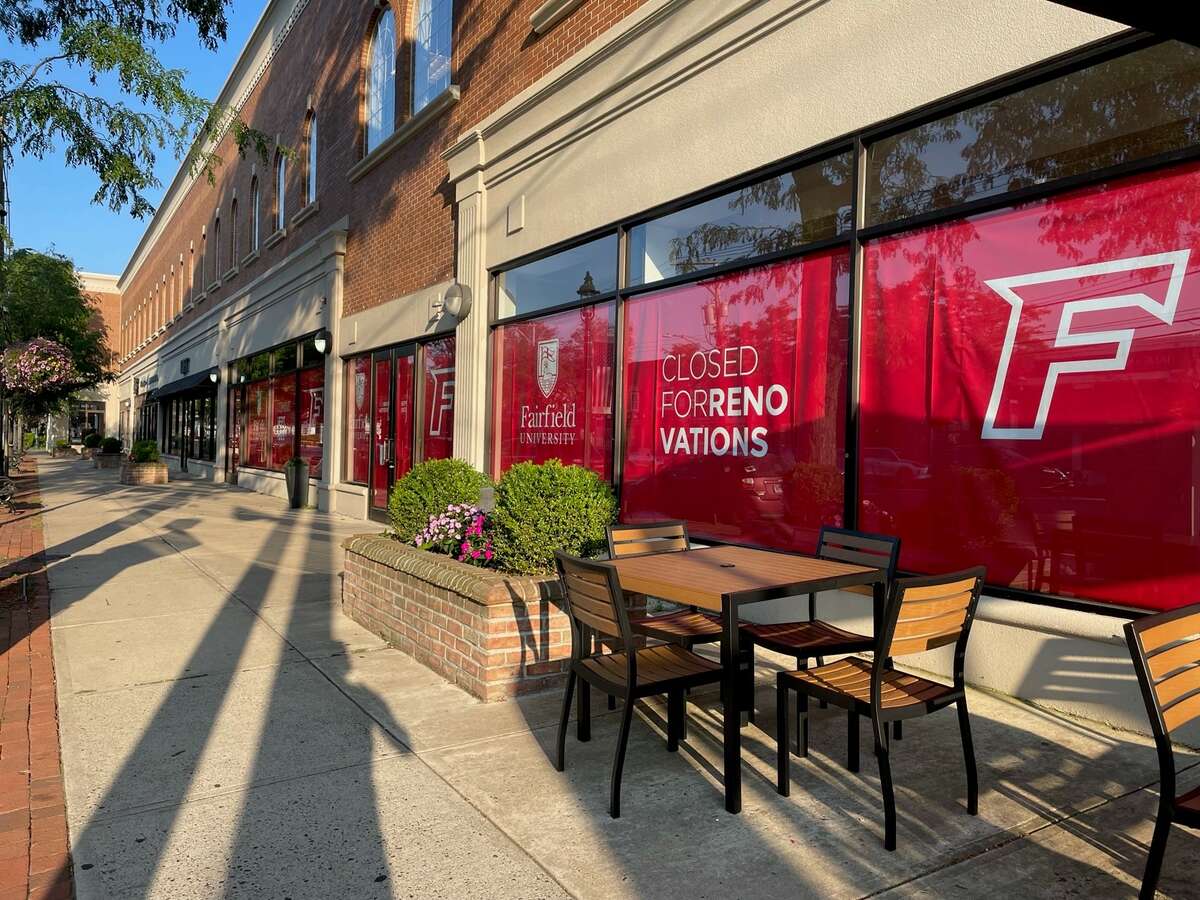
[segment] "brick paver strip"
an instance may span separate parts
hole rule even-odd
[[[49,609],[49,594],[35,461],[27,462],[20,475],[17,514],[0,512],[0,786],[0,900],[12,898],[71,898],[73,891],[59,736]]]

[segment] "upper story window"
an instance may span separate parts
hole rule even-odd
[[[370,42],[367,65],[365,103],[365,151],[369,153],[393,132],[395,124],[396,91],[396,32],[395,17],[391,6],[385,5],[377,18]]]
[[[415,31],[413,52],[412,112],[416,114],[450,85],[453,0],[417,0],[414,7]]]
[[[250,213],[250,244],[251,252],[258,252],[260,244],[260,211],[261,207],[259,182],[256,176],[251,180],[250,195],[251,208]]]
[[[213,281],[219,280],[222,272],[221,241],[221,225],[220,216],[218,215],[214,218],[213,235]]]
[[[229,205],[229,264],[231,268],[238,264],[238,252],[240,249],[238,239],[238,233],[241,229],[242,223],[238,216],[238,203],[236,198]]]
[[[275,166],[275,229],[278,231],[284,229],[286,222],[286,210],[285,206],[286,194],[286,158],[280,153],[276,155]]]
[[[306,205],[315,201],[317,197],[318,147],[318,140],[317,121],[315,111],[310,111],[307,118],[306,139],[306,164],[305,193],[304,200]]]

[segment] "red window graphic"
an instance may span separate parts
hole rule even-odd
[[[371,410],[370,357],[365,355],[346,361],[346,403],[348,439],[347,444],[347,480],[366,484],[370,474]]]
[[[423,348],[424,364],[424,444],[423,455],[425,459],[438,459],[452,457],[453,444],[455,369],[455,338],[451,336],[426,343]]]
[[[324,436],[324,370],[321,366],[302,370],[299,375],[300,385],[300,456],[309,463],[309,473],[311,478],[320,478],[322,461]]]
[[[819,525],[840,523],[843,506],[849,254],[839,249],[628,300],[625,333],[627,439],[622,500],[624,521],[684,518],[697,536],[797,550],[814,550]]]
[[[498,469],[502,471],[521,461],[541,462],[556,458],[567,464],[587,465],[606,479],[610,478],[613,433],[612,406],[614,386],[614,329],[612,304],[601,304],[502,327],[496,331],[496,363],[497,369],[496,416]]]
[[[1193,164],[874,242],[866,251],[861,367],[861,527],[903,537],[902,568],[930,572],[983,562],[993,583],[1152,609],[1170,609],[1200,597],[1198,521],[1200,390],[1200,167]]]
[[[281,470],[293,454],[296,413],[296,389],[294,372],[278,376],[273,376],[271,380],[271,412],[270,427],[271,469]]]
[[[246,408],[247,428],[245,465],[252,467],[267,468],[269,464],[270,452],[269,420],[270,402],[270,388],[269,381],[264,380],[246,385]]]

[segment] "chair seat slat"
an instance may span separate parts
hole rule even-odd
[[[1173,731],[1195,719],[1200,717],[1200,693],[1194,693],[1164,709],[1162,714],[1164,723],[1168,732]]]
[[[1158,696],[1160,704],[1167,705],[1189,693],[1200,688],[1200,664],[1160,681],[1154,688]]]
[[[1191,638],[1200,638],[1200,612],[1168,621],[1145,629],[1140,632],[1140,639],[1147,654],[1152,653],[1156,650],[1168,644]]]
[[[1200,640],[1193,640],[1158,652],[1147,657],[1147,667],[1152,677],[1157,681],[1176,670],[1195,663],[1200,662]]]

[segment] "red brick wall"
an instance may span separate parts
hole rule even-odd
[[[120,356],[121,294],[117,292],[103,292],[85,289],[85,293],[95,299],[99,313],[99,324],[105,328],[107,343],[115,358]]]
[[[204,307],[256,277],[343,216],[350,218],[344,281],[347,314],[363,310],[451,277],[454,270],[453,199],[441,153],[460,135],[640,5],[645,0],[588,0],[542,37],[531,30],[528,18],[543,0],[456,0],[452,80],[462,88],[461,101],[435,118],[410,141],[355,183],[347,173],[362,156],[361,99],[365,48],[376,6],[369,0],[321,0],[306,7],[242,111],[242,119],[298,151],[289,167],[286,196],[288,220],[299,208],[302,198],[304,123],[310,94],[317,110],[319,139],[318,212],[293,230],[204,301]],[[203,228],[211,234],[215,211],[222,211],[223,270],[229,266],[230,203],[236,191],[240,209],[239,256],[249,251],[249,195],[252,169],[257,165],[262,195],[263,240],[269,235],[273,203],[271,164],[252,156],[240,160],[227,138],[217,150],[224,161],[212,186],[201,178],[193,185],[139,270],[127,282],[123,310],[126,317],[161,288],[173,265],[178,286],[181,253],[185,280],[191,242],[199,259]],[[398,106],[407,109],[409,42],[403,36],[398,69]],[[412,35],[412,0],[396,0],[397,28],[401,36]],[[210,252],[203,284],[198,291],[213,278]]]

